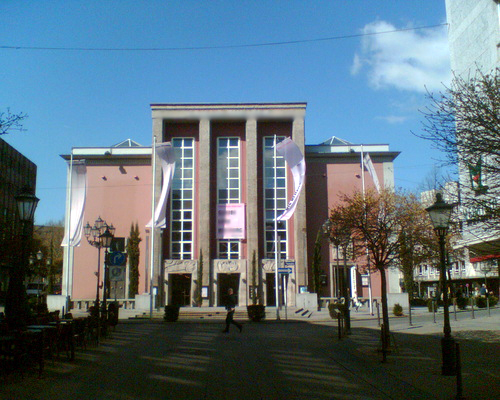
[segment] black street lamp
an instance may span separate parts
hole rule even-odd
[[[10,269],[10,275],[6,305],[6,317],[10,328],[17,329],[23,328],[26,324],[29,313],[26,297],[26,291],[24,287],[24,281],[28,260],[28,251],[30,234],[35,212],[39,199],[32,193],[32,189],[28,188],[24,188],[22,192],[15,196],[19,218],[21,222],[21,246],[19,260],[17,264]]]
[[[108,274],[108,250],[111,246],[112,241],[114,237],[114,232],[115,228],[111,225],[112,226],[106,226],[104,233],[100,235],[100,239],[103,247],[105,248],[104,267],[104,271],[103,294],[103,311],[106,316],[107,308],[107,302],[108,292],[107,283],[109,279]]]
[[[446,273],[445,240],[446,235],[449,229],[451,215],[454,205],[446,203],[442,198],[441,193],[436,193],[436,202],[431,206],[425,209],[429,214],[435,232],[439,239],[440,257],[440,279],[443,296],[444,310],[444,324],[443,328],[444,336],[441,341],[442,351],[442,375],[451,376],[456,375],[455,342],[451,335],[451,330],[448,305],[448,295]]]
[[[98,249],[97,278],[96,297],[94,311],[94,315],[99,319],[100,312],[99,308],[100,304],[100,298],[99,294],[100,284],[100,260],[101,248],[110,248],[114,235],[115,228],[111,225],[107,225],[105,221],[98,217],[92,228],[88,222],[84,228],[84,234],[86,237],[89,244]],[[106,295],[106,268],[105,268],[103,288],[103,304],[105,307]]]

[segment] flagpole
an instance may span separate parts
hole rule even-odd
[[[274,227],[275,249],[275,287],[276,309],[276,317],[278,321],[280,319],[279,308],[279,286],[278,263],[278,248],[277,211],[277,152],[276,148],[277,142],[277,137],[275,133],[274,138],[273,163],[274,169]]]
[[[150,262],[150,289],[149,287],[150,295],[150,319],[153,315],[153,288],[154,266],[155,237],[155,228],[156,224],[155,217],[155,200],[156,178],[156,136],[153,136],[152,157],[152,169],[153,173],[152,186],[151,213],[152,214],[151,225],[151,242],[150,249],[151,247]]]
[[[73,149],[72,147],[70,157],[70,161],[68,199],[68,214],[66,219],[67,235],[67,251],[66,282],[66,313],[69,313],[70,301],[70,293],[69,289],[70,279],[70,272],[71,250],[71,223],[72,201],[72,181],[73,159]]]
[[[369,254],[368,249],[365,241],[365,246],[367,262],[368,278],[368,284],[369,300],[370,314],[373,315],[373,300],[372,296],[371,277],[371,273],[369,261]],[[364,164],[364,152],[363,145],[361,145],[361,166],[362,172],[361,170],[362,182],[362,186],[363,200],[365,200],[365,184],[364,173],[365,169]],[[365,219],[366,217],[366,212],[365,214]]]

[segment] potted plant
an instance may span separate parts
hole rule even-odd
[[[248,305],[247,308],[248,316],[251,321],[258,322],[264,319],[265,319],[265,305],[255,304],[253,305]]]
[[[180,306],[178,305],[166,305],[165,308],[164,320],[168,322],[174,322],[178,320]]]

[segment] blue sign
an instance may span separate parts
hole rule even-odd
[[[112,266],[120,266],[125,265],[126,261],[126,254],[122,252],[114,252],[109,255],[109,264]]]
[[[292,272],[292,268],[290,267],[282,267],[278,268],[278,273],[281,274],[291,274]]]

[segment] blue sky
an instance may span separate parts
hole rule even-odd
[[[354,143],[387,143],[393,151],[402,151],[395,163],[395,186],[413,190],[424,182],[440,155],[428,143],[410,134],[420,130],[422,117],[419,111],[426,105],[425,90],[440,91],[450,78],[446,26],[410,30],[414,28],[440,25],[446,21],[444,0],[396,1],[392,0],[280,1],[157,1],[125,0],[46,1],[1,0],[0,5],[0,110],[28,114],[24,132],[15,131],[1,137],[38,165],[37,195],[40,199],[35,222],[41,224],[64,217],[66,166],[60,155],[69,153],[72,147],[110,146],[129,138],[145,145],[151,145],[151,103],[307,102],[306,123],[306,144],[317,144],[334,135]]]

